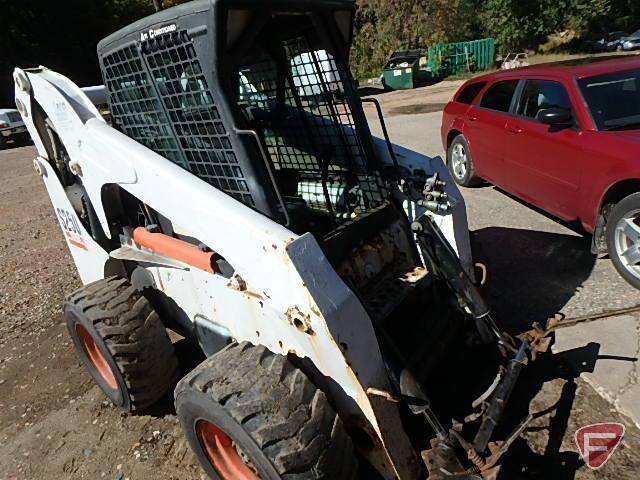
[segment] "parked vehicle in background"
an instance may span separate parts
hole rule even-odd
[[[18,111],[14,109],[0,109],[0,149],[6,148],[7,144],[12,141],[19,144],[24,144],[29,142],[30,138],[25,125]]]
[[[551,64],[494,73],[472,79],[461,87],[443,113],[442,139],[447,152],[448,166],[458,184],[472,187],[485,179],[514,195],[568,222],[576,222],[593,235],[593,253],[608,253],[620,274],[633,286],[640,289],[640,57],[624,57],[614,60]]]
[[[591,39],[588,39],[583,42],[582,47],[584,51],[596,53],[601,52],[609,52],[619,50],[621,49],[621,42],[628,34],[622,31],[617,31],[604,34]]]
[[[640,49],[640,30],[637,31],[630,35],[622,39],[620,45],[620,50],[629,51],[636,50]]]

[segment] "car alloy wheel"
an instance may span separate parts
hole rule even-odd
[[[640,210],[634,210],[629,212],[620,219],[615,227],[614,241],[615,249],[615,253],[626,270],[636,278],[640,279]]]
[[[467,174],[468,164],[468,158],[466,150],[463,144],[457,143],[453,148],[451,156],[451,165],[453,173],[458,180],[460,181],[464,180]]]

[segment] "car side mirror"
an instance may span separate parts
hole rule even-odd
[[[565,109],[559,108],[550,108],[548,109],[540,110],[537,115],[536,118],[539,122],[550,125],[567,125],[573,123],[573,116],[571,111]]]

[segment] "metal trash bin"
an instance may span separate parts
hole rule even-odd
[[[412,89],[416,87],[418,83],[418,79],[420,68],[420,59],[423,55],[422,50],[406,50],[394,52],[390,57],[383,71],[383,76],[382,80],[385,87],[395,90],[408,89]]]

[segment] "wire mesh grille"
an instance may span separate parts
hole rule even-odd
[[[246,110],[254,125],[261,131],[281,189],[285,195],[302,197],[311,208],[328,212],[337,218],[346,220],[382,203],[387,195],[380,177],[370,169],[345,92],[348,74],[326,50],[313,50],[305,37],[296,37],[281,44],[286,57],[285,68],[265,52],[260,61],[240,67],[240,102],[251,106]]]
[[[246,180],[208,87],[193,45],[185,31],[179,31],[144,42],[140,53],[135,46],[127,47],[106,57],[104,61],[105,80],[109,89],[113,114],[114,125],[129,136],[190,171],[207,182],[249,205],[255,205]],[[144,55],[145,64],[139,53]]]
[[[182,163],[182,157],[168,121],[138,50],[136,46],[127,46],[102,58],[102,69],[106,87],[109,93],[109,100],[112,117],[113,125],[127,135],[163,156],[177,163]]]

